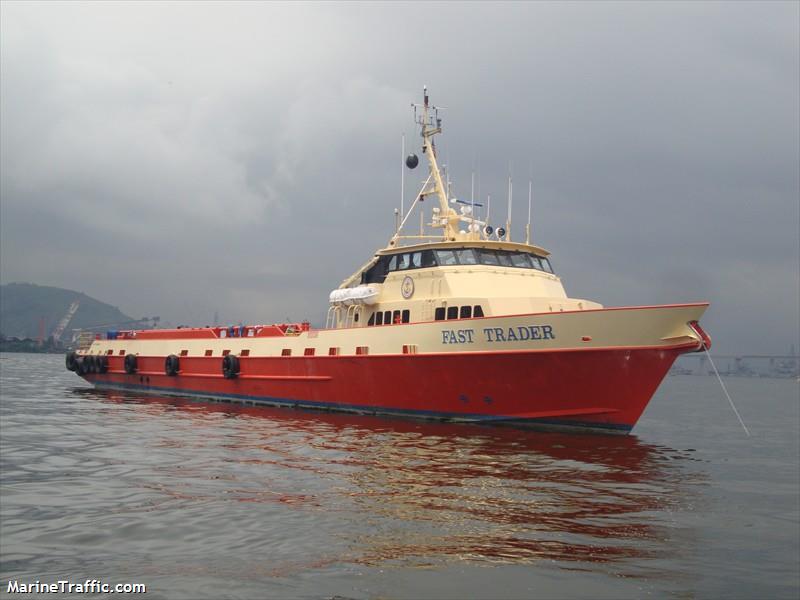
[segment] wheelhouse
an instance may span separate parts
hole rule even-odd
[[[456,247],[457,248],[409,250],[380,256],[372,266],[362,272],[360,283],[365,284],[383,283],[390,273],[437,267],[472,266],[482,265],[494,267],[505,267],[519,269],[533,269],[554,274],[549,258],[531,252],[480,247]]]

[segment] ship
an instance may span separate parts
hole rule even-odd
[[[330,293],[325,326],[312,328],[310,322],[112,331],[99,335],[66,355],[66,367],[98,388],[318,410],[524,427],[626,433],[634,427],[679,354],[708,350],[712,341],[699,324],[709,302],[646,306],[606,307],[595,301],[569,297],[552,264],[550,251],[531,243],[529,219],[525,241],[512,241],[510,215],[504,226],[493,227],[478,203],[456,199],[438,161],[435,137],[443,131],[439,108],[432,104],[425,88],[422,103],[412,105],[428,174],[408,210],[396,211],[395,228],[387,244]],[[405,158],[406,168],[413,169],[421,162],[413,152]]]

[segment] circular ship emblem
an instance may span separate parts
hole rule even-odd
[[[406,276],[402,282],[401,289],[401,293],[404,299],[408,299],[412,297],[414,293],[414,281],[410,276]]]

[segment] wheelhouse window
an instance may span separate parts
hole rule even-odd
[[[424,268],[436,266],[436,261],[432,250],[424,250],[422,253],[422,268]]]
[[[456,253],[458,260],[461,265],[473,265],[478,264],[478,260],[475,253],[475,250],[470,248],[471,249],[465,249],[457,250]]]
[[[436,250],[435,253],[437,261],[440,266],[446,266],[457,265],[458,263],[455,252],[451,250]]]
[[[505,266],[513,266],[509,253],[501,251],[496,253],[499,259],[500,265]]]
[[[499,266],[500,264],[495,251],[486,249],[480,249],[478,251],[480,258],[480,263],[486,265],[490,265]]]
[[[519,253],[513,253],[510,257],[512,266],[520,268],[531,268],[532,266],[527,254]]]

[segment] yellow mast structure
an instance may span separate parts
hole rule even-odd
[[[480,240],[482,227],[486,224],[475,218],[470,207],[468,214],[463,208],[461,215],[450,207],[450,199],[438,165],[435,145],[433,137],[442,131],[441,122],[438,112],[441,108],[430,104],[427,88],[423,87],[423,105],[413,104],[416,123],[421,126],[422,150],[429,162],[429,175],[406,215],[401,215],[402,219],[401,223],[391,240],[389,246],[396,246],[399,241],[405,239],[432,239],[446,241]],[[443,230],[441,235],[426,235],[421,230],[420,235],[401,235],[405,223],[418,202],[428,195],[438,196],[439,206],[434,207],[432,221],[426,225]],[[457,225],[461,222],[468,223],[467,231],[460,231]]]

